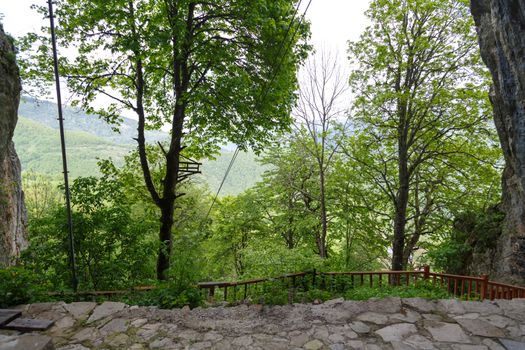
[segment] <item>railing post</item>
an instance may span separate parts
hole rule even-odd
[[[313,269],[312,276],[312,289],[315,289],[316,272],[316,269]]]
[[[486,293],[488,289],[488,280],[489,276],[485,274],[483,274],[482,276],[481,274],[482,281],[480,294],[481,298],[481,302],[482,301],[485,299]]]
[[[423,270],[424,268],[424,278],[425,280],[429,279],[430,275],[430,269],[429,265],[424,265]]]

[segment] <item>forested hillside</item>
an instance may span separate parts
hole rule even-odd
[[[134,149],[136,143],[133,139],[136,135],[136,121],[128,118],[123,118],[123,123],[120,127],[120,133],[115,131],[103,120],[70,107],[65,107],[65,115],[66,137],[70,175],[74,178],[84,176],[100,175],[97,163],[99,159],[111,159],[118,165],[122,165],[124,156]],[[22,99],[19,111],[19,121],[15,131],[14,140],[25,172],[34,172],[56,177],[62,176],[62,164],[58,128],[56,104],[51,102],[35,100],[27,97]],[[265,167],[260,164],[253,152],[241,152],[222,188],[220,195],[237,194],[252,186],[260,179]],[[224,148],[215,159],[203,159],[202,175],[197,176],[197,180],[207,185],[211,191],[217,191],[234,152]],[[150,132],[147,136],[150,143],[166,140],[168,136],[165,132]]]

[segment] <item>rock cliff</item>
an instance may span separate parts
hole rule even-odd
[[[21,86],[18,68],[16,64],[14,47],[11,41],[5,34],[0,23],[0,266],[9,265],[27,245],[26,218],[26,212],[21,184],[21,166],[12,141],[13,134],[17,121],[17,117]]]
[[[505,214],[501,235],[498,240],[492,277],[516,283],[525,283],[525,2],[521,0],[471,0],[471,9],[476,25],[482,57],[492,74],[493,84],[490,95],[493,107],[495,124],[498,132],[506,163],[502,179],[503,194],[502,199],[502,208]]]

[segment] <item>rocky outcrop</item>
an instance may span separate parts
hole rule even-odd
[[[21,184],[21,166],[12,141],[13,134],[17,121],[17,113],[19,102],[21,86],[18,68],[16,64],[13,44],[5,34],[0,23],[0,266],[10,264],[27,245],[26,219],[26,212]]]
[[[503,232],[498,241],[493,278],[518,283],[525,283],[525,34],[525,2],[521,0],[471,0],[471,9],[479,37],[482,58],[490,70],[494,81],[490,96],[494,112],[494,118],[504,155],[506,164],[502,179],[503,194],[502,205],[506,216],[503,223]]]

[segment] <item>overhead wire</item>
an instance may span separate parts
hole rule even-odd
[[[281,56],[281,58],[274,70],[270,80],[266,82],[257,100],[260,104],[265,99],[274,80],[275,79],[280,68],[284,62],[285,55],[280,55],[293,25],[293,23],[298,13],[303,0],[300,0],[295,9],[282,41],[281,42],[276,56],[277,60]],[[204,220],[203,223],[207,221],[212,209],[216,202],[222,188],[231,170],[240,150],[240,146],[237,146],[220,184],[220,185],[214,197]],[[308,10],[313,0],[309,0],[309,1],[298,23],[299,24],[303,21]],[[293,42],[296,36],[297,32],[296,30],[288,42],[287,49]]]

